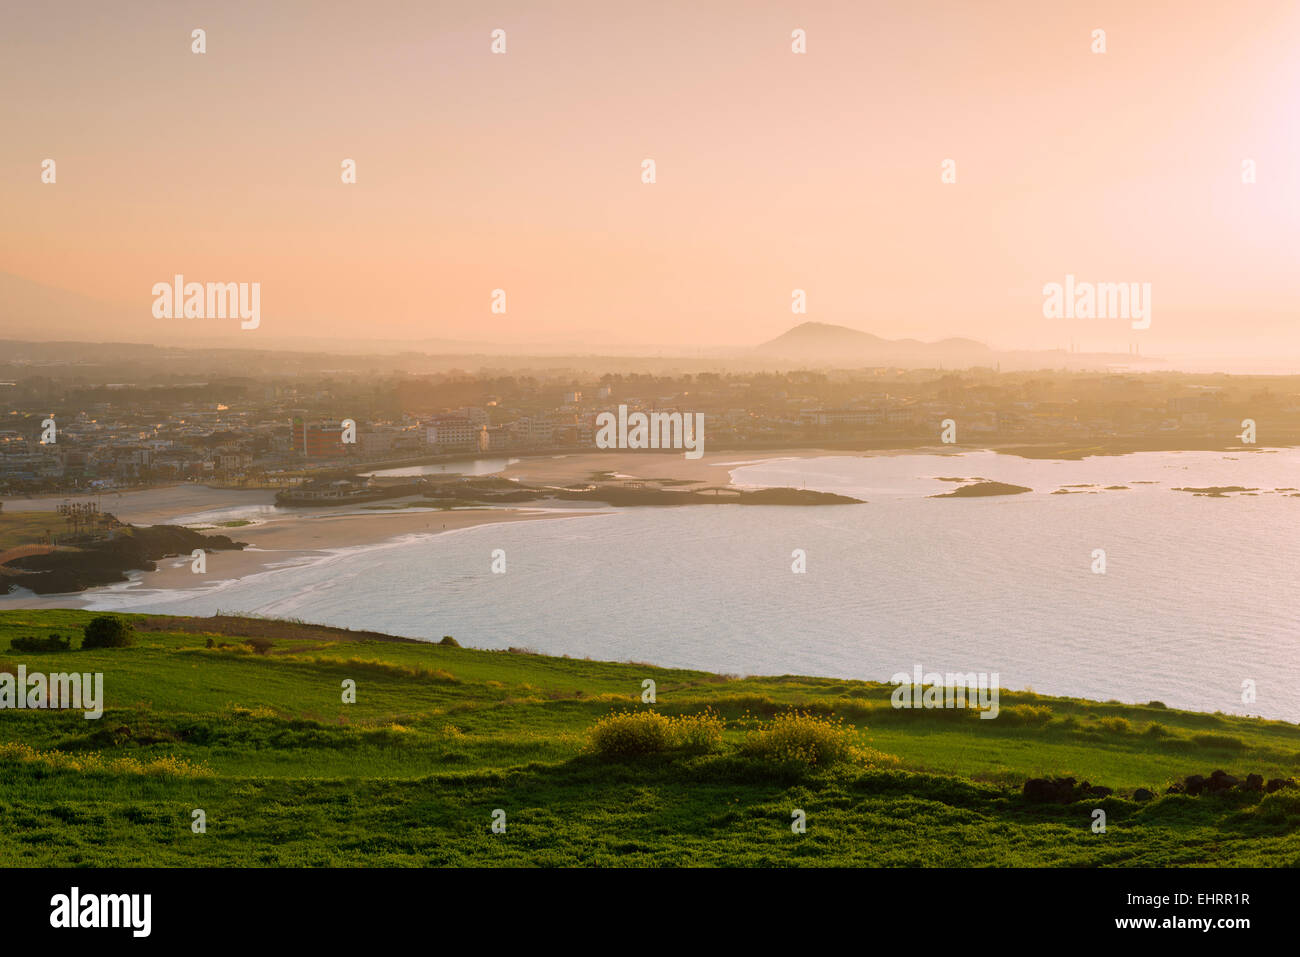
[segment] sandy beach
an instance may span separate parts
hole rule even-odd
[[[219,488],[185,483],[149,489],[8,499],[3,503],[7,512],[50,511],[63,501],[93,500],[124,523],[136,525],[181,524],[211,535],[223,534],[250,546],[242,551],[209,551],[206,575],[193,574],[188,556],[163,559],[155,572],[138,572],[139,588],[186,589],[316,560],[338,549],[379,544],[414,534],[435,534],[500,522],[550,520],[608,513],[607,507],[549,499],[525,506],[448,509],[414,507],[423,500],[413,497],[342,507],[286,508],[275,505],[273,491]],[[756,455],[732,452],[713,453],[692,461],[679,452],[617,451],[522,457],[497,475],[529,484],[562,486],[597,481],[669,482],[679,487],[731,486],[730,471],[742,464],[789,457],[841,454],[829,450],[768,450]],[[11,595],[0,599],[4,607],[69,607],[85,603],[82,595],[24,596]]]
[[[142,589],[186,589],[316,560],[338,549],[378,544],[411,535],[435,534],[495,523],[573,518],[604,512],[608,509],[557,502],[556,506],[447,509],[408,507],[419,498],[405,498],[357,507],[283,508],[274,505],[274,493],[266,490],[233,490],[187,484],[151,489],[96,495],[102,510],[113,514],[121,521],[133,525],[183,524],[210,535],[223,534],[250,546],[242,550],[210,551],[206,557],[206,575],[193,574],[188,556],[160,560],[156,571],[133,574]],[[0,607],[77,607],[85,603],[85,593],[47,596],[13,595],[0,597]],[[79,500],[79,496],[59,496],[5,500],[7,512],[52,510],[60,501]],[[225,527],[220,522],[249,522]]]
[[[339,549],[378,544],[412,535],[435,534],[491,524],[576,518],[609,512],[602,508],[537,509],[521,508],[477,508],[451,510],[417,509],[371,514],[307,515],[274,519],[238,528],[205,530],[210,534],[221,533],[248,544],[246,549],[207,552],[205,574],[194,573],[188,555],[159,560],[155,571],[130,574],[141,589],[186,589],[203,587],[215,581],[238,579],[262,572],[305,564],[325,557]],[[0,597],[0,606],[12,608],[82,607],[90,592],[47,596],[15,595]]]

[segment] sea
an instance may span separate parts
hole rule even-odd
[[[82,595],[94,609],[203,615],[220,612],[276,616],[431,639],[452,634],[462,645],[700,669],[736,675],[800,674],[884,681],[901,672],[996,673],[1001,688],[1130,703],[1160,701],[1171,707],[1300,720],[1300,449],[1254,449],[1230,452],[1161,452],[1040,460],[976,450],[759,459],[730,463],[733,481],[744,487],[788,486],[834,492],[866,500],[861,505],[791,506],[700,505],[597,510],[561,520],[493,524],[329,551],[308,560],[184,591],[150,590],[138,579]],[[1028,493],[990,497],[935,498],[979,479],[1029,487]],[[1188,489],[1243,488],[1219,494]]]

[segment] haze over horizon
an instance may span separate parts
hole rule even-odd
[[[1078,12],[1015,2],[984,12],[953,2],[914,9],[787,7],[768,2],[701,9],[678,3],[631,11],[583,1],[543,12],[513,1],[494,6],[373,4],[360,19],[351,5],[166,4],[135,17],[87,3],[6,12],[0,47],[1,180],[7,214],[0,224],[0,338],[178,343],[200,341],[254,349],[289,340],[457,341],[492,345],[700,351],[756,347],[806,320],[843,326],[891,339],[973,338],[998,350],[1076,348],[1090,352],[1251,357],[1300,358],[1295,252],[1300,231],[1300,63],[1293,54],[1300,9],[1283,2],[1201,4],[1175,12],[1104,2]],[[222,319],[154,319],[150,288],[179,272],[191,281],[260,282],[263,320],[256,331]],[[1152,327],[1135,332],[1124,319],[1044,319],[1042,286],[1071,274],[1092,282],[1151,282]],[[791,290],[807,290],[807,314],[791,314]],[[489,312],[492,289],[508,293],[506,315]],[[507,31],[508,53],[491,54],[491,31]],[[357,184],[339,181],[344,158],[357,161]],[[793,29],[807,31],[807,54],[791,54]],[[43,159],[57,160],[57,183],[41,183]],[[207,53],[191,53],[192,29],[206,30]],[[1091,30],[1106,30],[1106,53],[1090,52]],[[657,161],[657,183],[640,182],[644,158]],[[956,161],[956,183],[940,182],[942,160]],[[1258,182],[1242,183],[1242,160],[1256,162]]]

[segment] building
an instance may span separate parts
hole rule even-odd
[[[370,455],[384,454],[393,451],[395,440],[398,434],[398,430],[390,426],[376,427],[358,433],[358,443],[363,453]]]
[[[799,419],[803,425],[822,429],[839,430],[860,430],[878,426],[901,427],[913,424],[915,420],[915,411],[910,408],[883,408],[879,409],[823,409],[801,410]]]
[[[344,453],[342,426],[323,424],[311,424],[301,417],[295,417],[292,422],[291,439],[291,451],[309,457],[337,457]]]
[[[513,424],[516,440],[521,447],[546,447],[552,445],[556,424],[550,416],[523,416]]]
[[[800,411],[801,422],[820,428],[853,427],[862,428],[881,424],[884,418],[880,411],[860,409],[818,409]]]
[[[464,451],[477,450],[479,443],[479,435],[481,426],[477,426],[467,417],[440,416],[434,418],[425,424],[427,444],[440,451]]]
[[[279,492],[276,496],[277,503],[291,504],[334,503],[365,500],[372,497],[368,479],[358,476],[350,476],[341,478],[309,480],[295,488]]]

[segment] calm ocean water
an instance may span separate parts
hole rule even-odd
[[[275,570],[189,592],[149,592],[134,584],[95,591],[92,608],[195,614],[260,613],[435,639],[447,633],[476,648],[526,646],[543,652],[751,674],[794,673],[885,680],[898,671],[998,672],[1003,688],[1230,712],[1300,721],[1300,498],[1282,490],[1300,486],[1300,451],[1145,453],[1072,462],[1027,460],[985,452],[776,460],[735,468],[742,484],[799,486],[863,496],[869,505],[822,507],[699,506],[627,510],[554,521],[495,525],[334,552],[310,565]],[[1030,486],[1032,495],[945,500],[927,497],[956,486],[938,477],[983,478]],[[1211,498],[1173,490],[1180,485],[1256,487],[1258,494]],[[492,550],[505,549],[507,572],[491,573]],[[795,548],[807,553],[806,574],[790,571]],[[1094,549],[1106,550],[1106,574],[1092,572]],[[1242,703],[1242,682],[1255,681],[1257,702]],[[1065,485],[1092,485],[1069,494],[1050,494]]]

